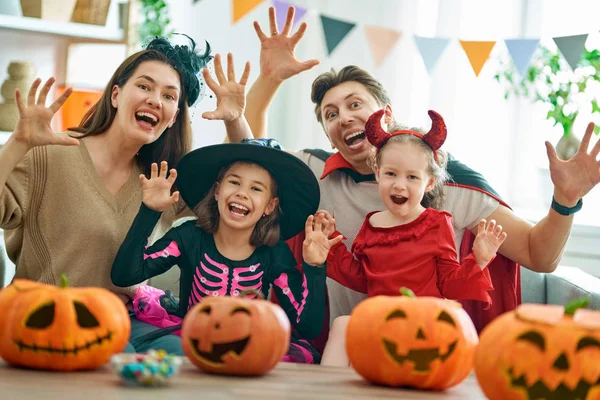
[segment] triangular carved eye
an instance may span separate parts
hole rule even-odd
[[[85,305],[79,302],[74,302],[74,305],[77,317],[77,322],[80,327],[85,328],[94,328],[100,325],[96,318],[89,310]]]
[[[51,302],[43,305],[33,312],[27,319],[25,323],[27,328],[36,329],[44,329],[48,327],[53,324],[55,313],[55,303]]]

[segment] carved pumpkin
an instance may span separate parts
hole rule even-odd
[[[114,293],[102,288],[66,288],[66,281],[63,276],[63,286],[59,287],[18,279],[0,292],[0,355],[8,364],[38,369],[62,371],[93,369],[105,364],[114,353],[121,352],[127,345],[131,329],[129,315],[123,302]]]
[[[478,339],[476,330],[469,316],[457,302],[431,297],[416,297],[408,290],[403,288],[402,292],[408,296],[376,296],[363,301],[355,307],[348,323],[346,338],[346,349],[351,365],[362,377],[371,382],[394,387],[403,386],[432,389],[444,389],[457,384],[467,377],[472,368],[474,354]]]
[[[287,352],[290,342],[290,322],[281,307],[266,300],[244,298],[245,291],[238,297],[207,297],[190,309],[183,320],[181,336],[183,351],[194,364],[205,372],[229,375],[262,375],[274,368]]]
[[[600,312],[582,309],[577,309],[577,304],[565,307],[555,305],[523,304],[514,311],[506,313],[491,322],[482,332],[475,359],[476,376],[483,391],[491,399],[514,400],[541,399],[559,400],[578,399],[584,400],[600,399]]]

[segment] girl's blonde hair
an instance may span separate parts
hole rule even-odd
[[[421,149],[427,156],[428,163],[427,172],[435,181],[433,189],[425,193],[421,203],[423,207],[428,208],[441,209],[444,203],[445,197],[445,183],[449,178],[446,168],[448,159],[447,153],[439,148],[437,151],[438,162],[436,162],[432,148],[420,138],[416,136],[408,134],[393,135],[377,152],[377,148],[373,146],[373,150],[367,161],[371,169],[375,170],[375,166],[381,165],[381,159],[386,147],[391,143],[410,143]],[[388,125],[388,131],[392,132],[402,130],[409,130],[423,134],[426,132],[420,128],[407,128],[395,123]]]
[[[218,204],[215,195],[217,188],[230,168],[237,164],[257,165],[264,168],[257,164],[239,161],[226,166],[221,169],[215,182],[208,193],[194,209],[193,211],[197,218],[197,226],[201,227],[207,233],[215,234],[218,228],[220,217],[218,209]],[[261,218],[256,224],[250,238],[250,244],[257,247],[265,245],[271,247],[275,246],[280,238],[279,218],[282,212],[281,208],[278,204],[272,213]],[[271,199],[277,198],[277,185],[275,180],[269,172],[271,183]]]

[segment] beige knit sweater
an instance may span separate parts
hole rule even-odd
[[[24,278],[46,283],[57,284],[62,273],[67,276],[70,286],[96,286],[106,288],[120,295],[125,302],[132,296],[133,288],[119,288],[113,285],[110,279],[110,271],[115,256],[141,204],[142,194],[138,176],[142,172],[135,166],[127,182],[116,196],[110,194],[98,175],[85,145],[81,142],[79,146],[51,146],[37,147],[30,151],[10,176],[0,198],[0,228],[4,229],[7,253],[16,266],[16,278]]]

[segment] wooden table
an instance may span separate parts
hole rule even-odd
[[[485,399],[472,373],[462,384],[443,392],[431,392],[403,389],[394,389],[369,385],[350,368],[339,368],[287,363],[281,363],[272,371],[264,377],[256,378],[229,377],[205,374],[197,369],[186,360],[179,374],[168,387],[152,388],[124,387],[115,373],[107,366],[94,371],[66,373],[46,372],[12,368],[0,361],[0,399],[36,400],[73,399],[93,400],[97,399],[124,400],[174,399],[179,400],[192,399],[196,400],[225,399],[245,400],[250,399],[286,399],[335,400],[380,399],[467,399],[472,400]]]

